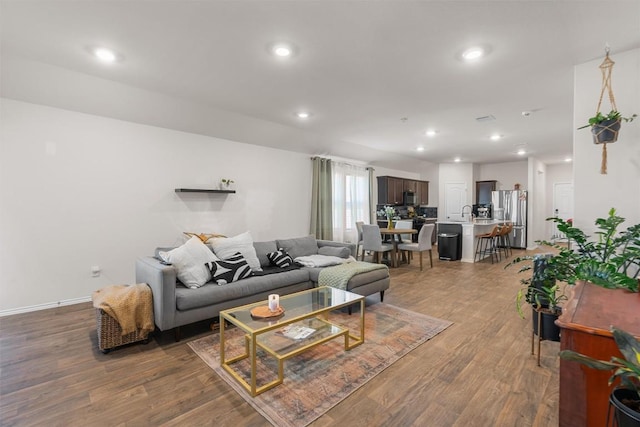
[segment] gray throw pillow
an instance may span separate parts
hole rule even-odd
[[[262,242],[253,242],[254,247],[261,267],[266,267],[270,266],[270,262],[267,256],[267,254],[277,251],[277,246],[275,240],[270,241]]]
[[[351,255],[351,251],[346,247],[342,247],[325,246],[318,248],[318,254],[320,255],[333,256],[347,259]]]
[[[277,247],[283,249],[294,259],[301,256],[308,256],[318,254],[318,247],[316,239],[313,235],[308,235],[310,236],[297,238],[281,240],[277,240]]]

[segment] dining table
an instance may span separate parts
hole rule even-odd
[[[400,235],[411,234],[418,234],[417,230],[413,229],[387,228],[380,228],[381,235],[391,236],[392,243],[391,260],[391,267],[398,267],[398,243],[400,239]]]

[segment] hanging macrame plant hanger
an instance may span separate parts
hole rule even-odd
[[[621,124],[621,119],[615,120],[607,120],[592,126],[592,132],[594,144],[603,144],[601,167],[600,174],[607,174],[607,143],[613,143],[617,141],[619,131]],[[611,83],[612,69],[615,63],[609,56],[609,46],[605,50],[606,54],[605,58],[599,67],[602,73],[602,86],[597,108],[596,114],[601,111],[601,107],[605,91],[607,91],[612,111],[617,111],[617,109]]]

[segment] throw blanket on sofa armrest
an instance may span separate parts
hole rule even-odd
[[[123,336],[141,329],[143,335],[154,330],[153,305],[151,289],[146,283],[132,285],[110,285],[94,292],[92,296],[93,306],[98,309],[102,309],[109,315],[115,319],[121,327]]]
[[[323,267],[335,265],[352,262],[356,260],[352,257],[347,258],[343,258],[335,256],[323,255],[310,255],[308,256],[300,256],[295,258],[294,261],[306,267]]]
[[[347,284],[352,277],[359,274],[379,269],[387,269],[388,267],[383,264],[379,264],[358,261],[325,268],[319,272],[318,286],[329,286],[343,290],[346,290]]]

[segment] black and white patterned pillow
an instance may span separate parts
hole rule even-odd
[[[278,251],[272,252],[267,254],[267,258],[269,259],[270,263],[277,266],[281,268],[286,268],[291,266],[294,262],[292,258],[284,249],[280,248]]]
[[[212,276],[212,280],[219,285],[236,281],[246,278],[252,275],[252,270],[245,258],[239,252],[226,259],[211,262],[207,264]]]

